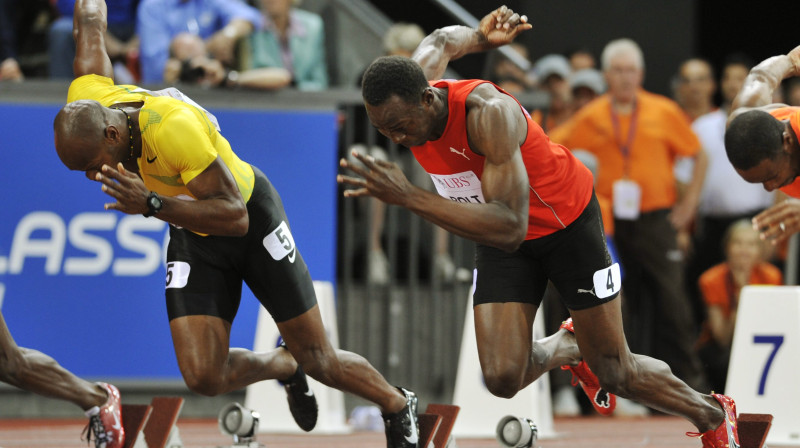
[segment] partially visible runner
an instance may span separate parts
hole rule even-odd
[[[779,190],[792,198],[800,198],[800,139],[800,108],[772,102],[773,93],[785,78],[800,76],[800,45],[785,55],[779,55],[768,58],[751,69],[739,93],[734,100],[725,136],[725,146],[729,160],[744,180],[753,183],[761,183],[767,191]],[[777,243],[800,231],[800,200],[790,199],[779,202],[753,218],[754,227],[761,232],[761,238]]]
[[[440,196],[412,185],[396,164],[355,153],[365,169],[341,159],[340,164],[359,177],[339,175],[338,182],[356,187],[345,191],[345,197],[372,196],[407,209],[460,236],[476,241],[477,278],[473,301],[478,351],[486,386],[496,396],[510,398],[547,371],[563,365],[571,367],[598,411],[605,413],[613,409],[614,399],[604,391],[635,400],[657,410],[686,418],[701,432],[688,434],[700,438],[707,447],[738,446],[735,403],[728,396],[699,394],[673,375],[664,361],[630,353],[623,331],[619,296],[619,266],[611,263],[605,241],[599,206],[593,193],[591,173],[565,147],[552,143],[515,99],[486,80],[437,80],[450,61],[466,54],[505,45],[530,26],[525,18],[502,6],[482,19],[477,29],[453,26],[436,30],[421,43],[412,58],[380,57],[370,65],[364,76],[362,94],[370,121],[380,132],[398,144],[408,147],[433,179]],[[533,342],[532,325],[549,278],[558,289],[572,316],[555,335]]]
[[[167,253],[166,305],[178,366],[190,391],[209,396],[227,393],[262,380],[279,379],[285,386],[292,415],[302,430],[311,431],[317,422],[317,403],[304,372],[324,384],[354,394],[378,404],[384,413],[388,447],[417,447],[417,398],[412,392],[390,385],[361,355],[333,349],[323,325],[309,271],[294,242],[279,194],[261,171],[238,158],[220,132],[217,118],[173,88],[153,93],[131,85],[114,86],[111,63],[105,50],[106,6],[104,0],[77,0],[75,4],[76,78],[69,87],[68,102],[59,112],[54,123],[56,152],[64,164],[71,169],[85,172],[87,178],[102,183],[102,190],[112,198],[105,209],[154,217],[170,223],[170,240]],[[274,319],[286,345],[269,352],[258,353],[239,348],[229,348],[231,326],[239,306],[243,280]]]
[[[46,397],[59,399],[71,402],[83,409],[90,420],[84,432],[89,442],[93,437],[96,448],[123,448],[125,435],[122,425],[120,394],[116,386],[105,383],[92,383],[77,377],[48,355],[35,350],[18,346],[15,342],[0,311],[0,381],[11,385]]]

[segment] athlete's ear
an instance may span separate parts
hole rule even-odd
[[[425,105],[429,106],[433,104],[435,97],[432,87],[428,86],[423,90],[422,95],[422,103]]]

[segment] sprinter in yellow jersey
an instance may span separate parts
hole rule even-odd
[[[56,153],[71,170],[84,171],[89,179],[102,183],[102,190],[113,199],[105,208],[158,218],[170,224],[170,240],[167,256],[166,303],[178,364],[187,386],[194,392],[212,396],[238,390],[260,380],[279,379],[285,386],[292,414],[300,427],[309,432],[317,422],[317,402],[307,383],[304,371],[324,384],[375,402],[383,409],[388,426],[402,425],[412,437],[386,437],[390,447],[417,447],[417,399],[412,392],[390,385],[364,358],[352,353],[334,350],[326,334],[307,267],[294,244],[279,195],[262,172],[239,159],[219,131],[214,117],[176,90],[149,92],[134,86],[115,86],[112,79],[112,66],[105,50],[106,6],[103,0],[76,0],[74,18],[76,50],[74,65],[75,79],[69,89],[68,104],[59,111],[54,122]],[[244,280],[277,323],[286,346],[267,353],[229,348],[230,329],[239,305]]]

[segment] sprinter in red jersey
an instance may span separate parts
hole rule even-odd
[[[382,57],[372,63],[363,77],[362,92],[370,122],[381,132],[396,143],[410,148],[434,181],[439,195],[411,185],[397,165],[355,153],[366,168],[339,161],[357,176],[340,175],[337,181],[356,187],[345,191],[345,197],[371,196],[401,206],[454,233],[477,242],[474,312],[479,356],[487,388],[495,395],[509,398],[549,370],[563,365],[573,370],[598,411],[611,413],[615,393],[659,410],[686,418],[698,428],[706,446],[738,446],[735,407],[729,397],[700,394],[675,377],[662,361],[630,353],[623,331],[619,296],[620,282],[619,266],[612,263],[606,247],[600,210],[592,190],[592,174],[565,148],[552,142],[514,98],[488,81],[433,81],[442,75],[449,61],[473,52],[494,48],[511,42],[520,32],[531,28],[526,19],[503,6],[482,19],[477,29],[455,26],[437,29],[420,44],[412,58]],[[533,342],[533,322],[549,279],[558,289],[572,316],[555,335]]]

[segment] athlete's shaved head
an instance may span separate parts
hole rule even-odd
[[[732,165],[739,170],[747,170],[754,167],[766,159],[774,160],[782,149],[783,133],[786,127],[782,122],[766,112],[759,110],[750,110],[739,115],[731,122],[725,134],[725,146],[728,157]]]
[[[62,162],[71,170],[83,170],[103,147],[104,130],[108,123],[106,108],[96,101],[90,100],[80,100],[66,104],[57,114],[54,121],[55,144],[57,153]]]
[[[421,66],[414,60],[399,56],[384,56],[373,61],[364,73],[362,81],[362,96],[365,102],[373,106],[380,106],[390,98],[396,95],[405,102],[414,104],[421,101],[423,92],[429,86]]]

